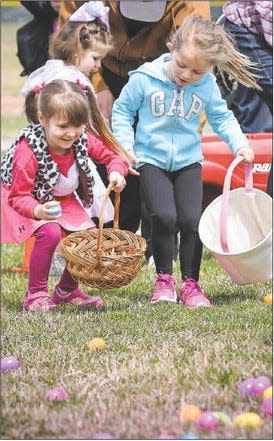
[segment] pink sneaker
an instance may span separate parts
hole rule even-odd
[[[33,294],[26,293],[24,301],[23,303],[23,307],[26,311],[33,310],[46,310],[56,308],[56,304],[53,302],[49,296],[48,292],[44,291],[40,291]]]
[[[191,278],[187,278],[184,282],[179,294],[179,300],[183,302],[187,306],[192,307],[190,308],[206,307],[210,307],[211,305],[210,301],[207,299],[199,285],[195,280]]]
[[[72,291],[65,295],[60,294],[58,284],[55,288],[52,298],[52,300],[55,304],[62,303],[66,303],[77,306],[82,307],[90,307],[94,309],[98,309],[103,305],[103,301],[100,297],[90,296],[84,293],[78,288]]]
[[[176,302],[177,298],[175,290],[175,280],[173,276],[168,274],[158,274],[156,280],[155,284],[155,288],[150,300],[151,301],[149,302],[153,304],[161,301]]]

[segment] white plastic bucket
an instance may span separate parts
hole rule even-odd
[[[245,188],[230,189],[231,178],[235,167],[245,158],[237,156],[229,166],[225,177],[223,194],[217,198],[206,208],[201,217],[199,225],[199,234],[202,242],[209,250],[230,276],[233,281],[240,285],[272,280],[272,198],[262,191],[253,188],[252,165],[245,163]]]

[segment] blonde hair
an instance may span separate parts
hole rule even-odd
[[[42,113],[47,120],[57,114],[65,118],[72,126],[77,127],[85,123],[88,130],[103,141],[111,150],[130,160],[130,156],[117,141],[108,127],[98,107],[94,93],[89,87],[68,81],[64,80],[55,80],[40,89],[39,93],[35,90],[31,90],[27,95],[25,101],[25,112],[28,122],[39,124],[38,112]]]
[[[178,52],[184,46],[190,45],[200,50],[203,56],[209,60],[211,65],[217,67],[224,82],[226,85],[225,74],[231,78],[246,86],[256,89],[260,89],[256,79],[260,77],[251,71],[259,68],[248,57],[241,53],[235,48],[232,37],[228,34],[225,31],[221,26],[210,20],[201,18],[192,14],[186,18],[182,24],[173,34],[170,39],[173,49]]]
[[[94,21],[87,23],[83,23],[68,21],[63,25],[59,31],[52,34],[49,41],[49,54],[51,58],[61,60],[68,64],[75,64],[75,55],[80,57],[83,50],[92,49],[96,48],[98,45],[104,48],[107,53],[112,47],[112,37],[110,32],[106,25],[99,20],[101,19],[95,19]]]

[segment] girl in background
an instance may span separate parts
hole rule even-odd
[[[60,280],[56,286],[52,298],[48,292],[48,278],[53,254],[61,238],[62,231],[69,232],[93,228],[94,224],[82,206],[88,207],[92,205],[94,180],[88,162],[89,157],[100,163],[107,164],[109,181],[115,191],[119,192],[125,187],[125,177],[128,171],[128,163],[125,158],[126,154],[115,141],[113,137],[104,132],[105,127],[97,117],[96,112],[92,112],[94,96],[93,92],[89,87],[82,84],[76,77],[76,82],[61,80],[52,81],[48,84],[41,83],[27,93],[25,101],[25,113],[30,124],[20,132],[16,140],[4,157],[1,164],[2,194],[2,242],[22,242],[32,235],[36,238],[30,261],[28,288],[23,305],[24,310],[50,309],[55,308],[58,303],[65,303],[98,309],[103,303],[101,298],[87,295],[79,289],[78,284],[65,268]]]
[[[101,61],[112,47],[112,38],[109,26],[108,15],[109,8],[104,6],[101,1],[90,1],[85,4],[75,12],[65,24],[61,27],[59,31],[52,35],[49,46],[49,54],[52,59],[62,60],[67,65],[74,65],[84,74],[90,79],[98,72],[101,66]]]
[[[242,155],[248,163],[254,160],[254,154],[233,113],[227,109],[226,103],[222,98],[214,76],[211,72],[216,65],[221,73],[226,73],[248,87],[258,88],[256,77],[249,72],[253,65],[248,58],[237,51],[223,29],[215,23],[209,20],[190,15],[174,34],[168,45],[169,52],[131,72],[129,82],[123,89],[113,108],[112,125],[114,134],[126,150],[130,150],[134,153],[147,205],[150,211],[152,226],[152,248],[157,274],[154,291],[151,297],[151,304],[162,301],[177,302],[175,278],[172,273],[173,243],[174,234],[178,226],[180,233],[180,266],[182,279],[178,299],[190,307],[210,306],[210,302],[205,295],[198,283],[202,251],[202,244],[199,238],[198,229],[202,206],[202,164],[201,137],[198,131],[199,125],[199,115],[204,111],[214,131],[227,142],[234,155]],[[133,128],[134,118],[137,112],[139,119],[135,137]]]

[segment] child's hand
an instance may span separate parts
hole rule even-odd
[[[135,153],[129,152],[128,152],[130,156],[131,163],[132,165],[137,163],[139,162],[139,158],[138,157],[133,154]],[[139,172],[130,165],[128,171],[128,173],[132,175],[139,176],[140,174]]]
[[[61,216],[62,213],[60,203],[56,201],[51,201],[43,204],[39,204],[35,207],[34,212],[34,216],[36,219],[43,220],[52,220],[57,218]]]
[[[126,180],[119,172],[113,171],[109,173],[109,181],[112,187],[115,192],[121,192],[124,188],[126,185]]]
[[[137,170],[130,166],[129,165],[128,172],[128,173],[132,175],[139,176],[140,174]]]
[[[237,151],[236,156],[243,156],[246,162],[248,163],[252,163],[254,160],[255,155],[253,150],[252,149],[247,147],[242,147],[244,148],[239,148]]]

